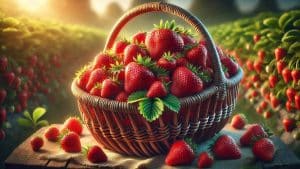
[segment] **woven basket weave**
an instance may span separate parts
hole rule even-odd
[[[238,90],[238,86],[243,74],[240,67],[237,74],[229,79],[225,78],[224,73],[222,72],[220,60],[215,46],[210,35],[200,20],[187,11],[177,6],[161,2],[155,2],[153,3],[147,3],[132,9],[124,14],[118,21],[113,28],[109,36],[105,46],[104,51],[111,48],[119,33],[125,24],[133,18],[144,13],[155,12],[162,12],[178,16],[194,27],[197,33],[201,34],[208,44],[208,51],[211,55],[212,62],[214,73],[213,84],[200,93],[196,95],[179,99],[181,103],[181,108],[179,113],[174,113],[166,108],[159,119],[151,123],[147,122],[138,112],[137,105],[105,99],[97,96],[93,96],[79,88],[74,80],[72,84],[72,91],[77,99],[78,105],[82,118],[96,140],[106,148],[123,154],[139,156],[152,156],[166,153],[175,140],[187,137],[191,137],[198,142],[212,137],[223,128],[231,114],[235,106]]]

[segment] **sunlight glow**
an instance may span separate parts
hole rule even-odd
[[[36,12],[43,9],[43,6],[44,8],[47,4],[47,1],[49,0],[17,0],[18,5],[19,3],[20,9],[23,9],[29,12]]]
[[[101,15],[105,13],[106,9],[106,8],[110,3],[115,2],[119,4],[121,8],[125,11],[126,10],[130,7],[131,3],[132,0],[92,0],[90,1],[91,7],[97,14]]]

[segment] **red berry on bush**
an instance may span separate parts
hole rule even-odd
[[[284,118],[282,122],[285,130],[287,132],[291,132],[295,127],[296,129],[296,123],[294,119],[286,118]]]
[[[300,70],[292,70],[291,74],[293,79],[294,83],[297,83],[300,79]]]
[[[280,60],[276,63],[277,71],[280,75],[281,74],[283,70],[287,65],[286,64],[283,60]]]
[[[253,37],[254,44],[255,43],[256,43],[260,40],[261,36],[259,34],[255,34]]]
[[[260,61],[263,62],[266,55],[266,52],[263,50],[259,50],[257,54],[259,58]]]
[[[285,82],[286,83],[288,83],[293,80],[292,79],[291,70],[289,68],[284,68],[282,71],[282,75]]]
[[[286,55],[287,53],[285,49],[278,47],[280,48],[276,48],[274,54],[275,52],[275,56],[277,61],[283,59]]]
[[[269,77],[268,81],[269,79],[269,84],[270,88],[274,88],[276,85],[278,81],[278,80],[277,76],[273,75],[269,76]]]

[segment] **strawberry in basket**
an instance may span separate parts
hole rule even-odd
[[[77,82],[79,87],[92,95],[113,100],[117,100],[126,101],[128,96],[128,103],[134,103],[138,102],[138,108],[141,114],[150,122],[155,120],[161,116],[165,106],[177,113],[180,109],[180,105],[179,98],[191,96],[201,92],[211,84],[213,76],[212,62],[207,47],[207,43],[204,41],[197,42],[190,30],[178,25],[173,21],[160,22],[159,25],[154,25],[154,29],[148,32],[139,32],[131,37],[132,41],[124,40],[117,41],[114,45],[112,50],[101,53],[96,56],[92,64],[84,68],[79,75]],[[234,76],[238,70],[238,65],[218,47],[218,53],[220,57],[226,77]],[[120,99],[121,96],[126,96],[126,99]]]

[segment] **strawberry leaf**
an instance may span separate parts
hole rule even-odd
[[[147,98],[146,95],[147,92],[145,91],[139,91],[132,93],[128,98],[128,103],[135,103],[146,99]]]
[[[138,109],[140,113],[147,121],[151,122],[155,120],[161,116],[163,112],[164,108],[164,105],[161,99],[157,98],[152,99],[148,98],[139,102],[139,104]]]
[[[180,102],[178,98],[171,94],[168,94],[167,96],[162,99],[164,105],[168,107],[171,110],[178,113],[180,109]]]

